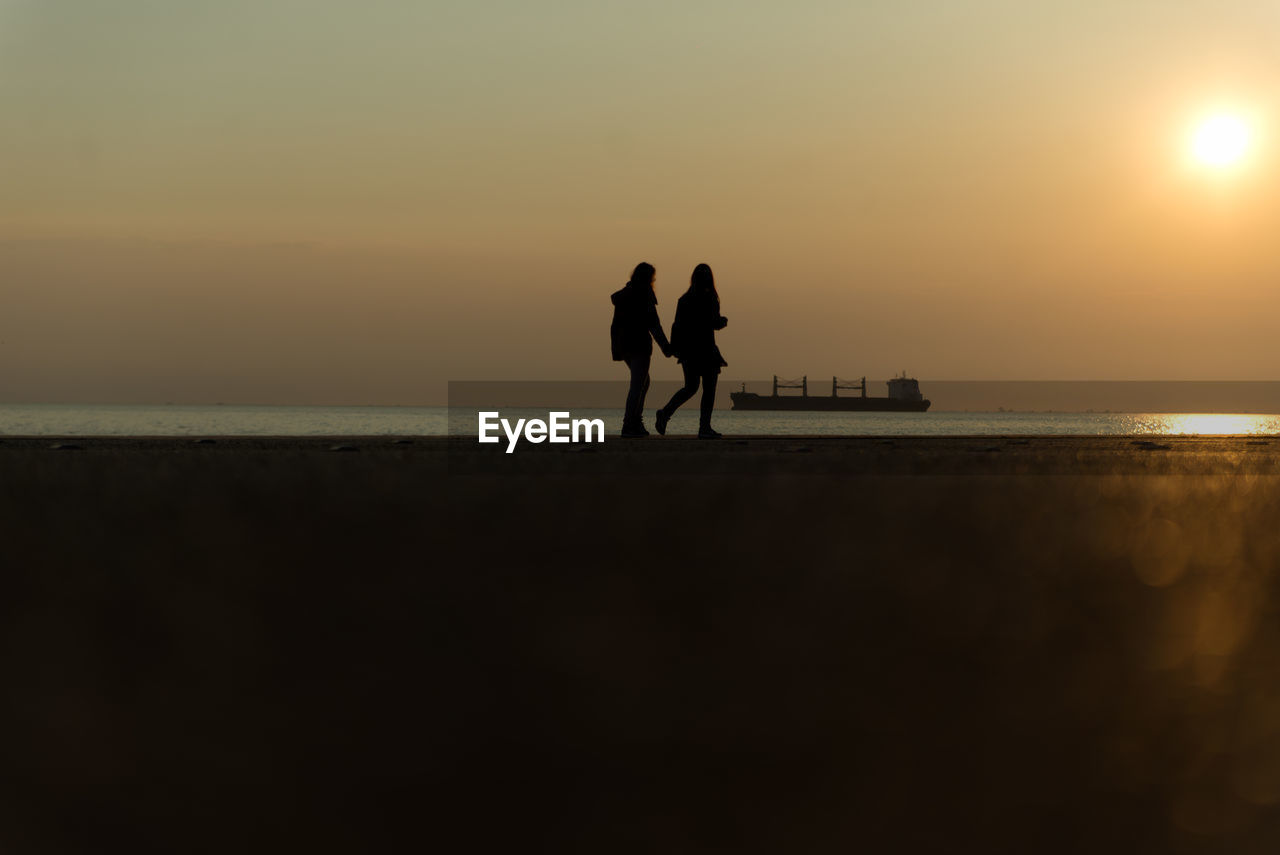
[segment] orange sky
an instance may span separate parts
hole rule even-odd
[[[698,261],[713,265],[730,325],[720,336],[730,379],[809,374],[883,377],[902,369],[933,379],[1277,379],[1280,183],[1275,148],[1280,8],[1269,2],[1105,3],[964,2],[921,4],[802,2],[764,9],[741,3],[395,3],[281,2],[0,3],[0,401],[214,401],[304,403],[436,403],[447,379],[603,379],[621,375],[607,355],[608,297],[638,260],[655,263],[664,322]],[[1224,109],[1247,118],[1253,137],[1243,162],[1219,171],[1189,162],[1189,138],[1199,118]],[[662,363],[655,376],[677,377],[675,363]]]

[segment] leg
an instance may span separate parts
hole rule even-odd
[[[700,425],[700,430],[703,428],[710,429],[711,419],[714,406],[714,400],[718,377],[718,372],[712,371],[702,375],[703,392],[701,400]]]
[[[637,354],[628,357],[625,361],[630,371],[630,382],[626,401],[623,426],[625,431],[628,427],[639,426],[642,422],[643,404],[649,381],[650,354]]]
[[[697,372],[692,370],[688,364],[684,362],[683,367],[685,385],[675,393],[662,411],[668,419],[678,408],[690,399],[696,393],[699,383],[699,377]]]

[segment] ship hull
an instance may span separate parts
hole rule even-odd
[[[791,395],[781,396],[765,396],[749,392],[734,392],[730,395],[733,410],[779,411],[862,412],[926,412],[930,405],[930,400],[906,401],[888,398],[862,397],[816,397]]]

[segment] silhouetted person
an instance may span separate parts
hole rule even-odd
[[[720,304],[711,269],[707,264],[699,264],[693,272],[689,289],[679,300],[672,328],[671,350],[683,367],[685,385],[675,393],[667,405],[656,412],[656,430],[664,435],[667,423],[678,408],[695,394],[701,381],[703,389],[698,436],[702,438],[718,438],[722,435],[712,429],[711,422],[717,378],[722,366],[727,365],[715,342],[715,331],[727,326],[727,319],[720,314]]]
[[[656,309],[656,296],[654,290],[655,267],[643,262],[636,266],[629,282],[620,290],[610,295],[615,309],[611,329],[612,358],[616,361],[623,361],[630,370],[630,381],[621,436],[626,437],[649,436],[643,424],[643,407],[649,384],[649,370],[652,353],[652,342],[656,339],[664,356],[670,356],[669,343],[662,329]]]

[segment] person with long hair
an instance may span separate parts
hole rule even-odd
[[[669,343],[657,315],[655,287],[656,271],[652,265],[642,262],[635,267],[628,283],[610,297],[615,308],[611,329],[612,358],[616,361],[623,361],[629,369],[630,380],[621,435],[627,438],[649,436],[643,424],[644,401],[649,387],[649,371],[654,340],[656,340],[664,356],[670,356]]]
[[[698,438],[710,439],[722,437],[711,425],[717,379],[722,367],[727,365],[715,341],[715,332],[727,326],[727,319],[720,314],[720,303],[711,268],[705,262],[694,268],[689,289],[679,298],[671,338],[671,351],[683,366],[684,386],[674,394],[666,406],[657,411],[655,423],[658,432],[665,435],[667,424],[678,408],[693,396],[701,383],[702,392]]]

